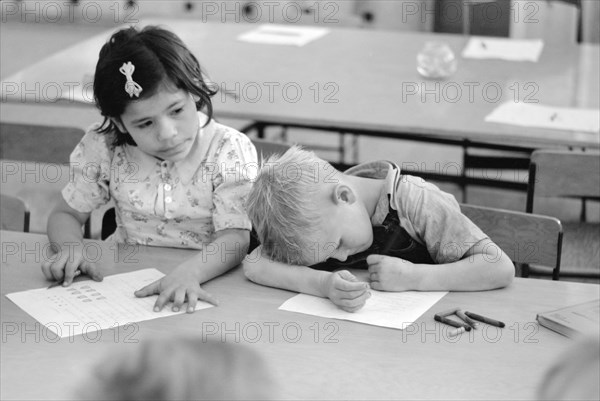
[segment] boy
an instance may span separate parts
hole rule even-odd
[[[390,162],[373,162],[360,165],[341,173],[312,153],[295,146],[279,157],[272,157],[263,164],[248,198],[248,212],[261,243],[243,262],[246,276],[256,283],[328,298],[342,309],[352,312],[361,308],[370,295],[368,283],[359,282],[349,271],[332,272],[317,270],[338,267],[354,254],[359,256],[350,266],[355,267],[363,261],[368,270],[372,289],[387,291],[473,291],[494,289],[509,285],[514,275],[513,263],[481,230],[462,214],[454,197],[417,177],[401,174],[399,168]],[[374,238],[374,228],[384,224],[382,238]]]

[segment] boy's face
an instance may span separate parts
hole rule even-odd
[[[313,265],[331,258],[344,261],[351,255],[367,250],[371,245],[373,241],[372,225],[367,209],[361,200],[357,198],[354,191],[348,186],[342,184],[336,186],[332,193],[328,190],[326,195],[317,200],[320,206],[320,215],[321,223],[316,234],[310,240],[310,249],[306,250],[304,258],[307,265]]]

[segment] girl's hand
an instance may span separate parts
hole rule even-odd
[[[103,277],[96,264],[86,259],[83,250],[83,243],[78,246],[70,246],[62,248],[48,259],[43,262],[41,267],[44,275],[48,280],[63,281],[62,286],[69,286],[72,282],[75,276],[75,272],[78,270],[83,274],[87,275],[96,281],[102,281]]]
[[[181,309],[183,303],[187,301],[186,313],[193,313],[198,299],[205,301],[217,306],[218,302],[212,295],[201,288],[198,278],[195,273],[195,269],[189,266],[179,266],[163,278],[152,283],[135,292],[135,296],[140,297],[145,297],[157,294],[159,295],[154,306],[154,311],[159,312],[168,301],[173,301],[172,311],[177,312]]]
[[[384,255],[372,254],[367,257],[368,268],[370,275],[371,287],[376,290],[385,291],[393,291],[398,292],[411,290],[415,288],[414,281],[416,279],[415,270],[415,266],[413,263],[400,258],[385,256]]]
[[[325,282],[325,291],[329,299],[338,307],[348,312],[355,312],[360,309],[365,305],[366,301],[371,295],[369,289],[368,283],[358,281],[349,271],[344,270],[331,273],[327,278]]]

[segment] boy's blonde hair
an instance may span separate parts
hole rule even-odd
[[[307,252],[314,251],[314,244],[310,242],[321,221],[318,204],[315,200],[319,190],[325,185],[336,182],[338,171],[329,163],[317,157],[313,152],[304,150],[298,146],[292,146],[284,155],[273,155],[263,161],[253,186],[248,196],[247,211],[263,247],[263,253],[273,260],[290,264],[303,264]]]

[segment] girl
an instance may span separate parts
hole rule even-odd
[[[241,262],[247,250],[251,225],[244,208],[245,199],[252,183],[244,173],[244,165],[257,162],[256,150],[246,136],[212,120],[211,96],[216,93],[204,82],[199,62],[176,35],[161,28],[149,26],[140,31],[132,27],[116,32],[101,49],[94,77],[94,96],[105,121],[91,127],[71,154],[72,178],[63,191],[63,201],[51,214],[48,221],[48,236],[58,254],[55,260],[45,262],[41,268],[48,279],[61,281],[67,287],[78,273],[86,274],[96,280],[103,279],[98,267],[84,259],[81,226],[89,218],[91,211],[112,200],[115,205],[117,228],[111,239],[120,242],[157,246],[201,249],[198,254],[180,265],[164,278],[137,291],[134,295],[141,297],[159,294],[154,310],[159,311],[169,300],[173,300],[173,310],[177,312],[187,299],[187,312],[193,312],[198,299],[216,304],[214,297],[201,288],[201,284],[227,271]]]

